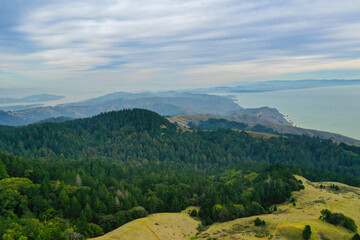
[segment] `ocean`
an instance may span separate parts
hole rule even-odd
[[[277,108],[280,112],[286,116],[299,127],[326,131],[341,134],[353,138],[360,139],[360,85],[354,85],[352,86],[347,86],[325,87],[308,89],[280,91],[260,93],[246,93],[232,94],[239,105],[246,108],[252,108],[264,106]]]

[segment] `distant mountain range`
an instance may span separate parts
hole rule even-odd
[[[210,88],[196,89],[192,92],[205,93],[249,93],[277,91],[289,90],[304,89],[315,88],[320,87],[343,86],[356,85],[360,85],[360,80],[339,80],[335,79],[333,80],[309,80],[287,81],[275,81],[255,82],[251,82],[239,83],[234,86],[223,86]]]
[[[25,105],[12,105],[8,106],[0,107],[0,110],[5,111],[17,111],[33,108],[38,107],[44,105],[42,104],[27,104]]]
[[[263,121],[280,124],[291,125],[276,109],[267,108],[249,109],[245,109],[241,107],[232,100],[228,98],[214,95],[185,93],[174,92],[150,93],[146,92],[142,93],[134,93],[118,92],[80,102],[64,104],[51,107],[38,107],[17,111],[10,112],[0,111],[0,125],[13,125],[11,126],[25,125],[38,122],[46,119],[62,117],[71,118],[81,118],[94,116],[102,112],[106,112],[114,110],[137,108],[141,108],[154,111],[164,116],[170,116],[182,114],[204,114],[209,113],[221,115],[237,114],[241,114],[256,122],[264,122]]]
[[[34,95],[28,96],[21,98],[0,98],[0,104],[4,104],[21,103],[27,103],[40,102],[44,102],[58,100],[64,98],[64,96],[61,96],[49,94],[40,94],[38,95]]]
[[[0,110],[0,125],[19,126],[35,123],[52,122],[61,122],[73,119],[91,117],[103,112],[115,111],[125,109],[141,108],[150,110],[158,113],[163,116],[169,117],[173,122],[177,122],[180,126],[189,127],[202,127],[210,130],[220,128],[230,128],[258,132],[274,134],[287,134],[315,136],[324,139],[330,139],[336,142],[342,142],[350,144],[360,145],[360,141],[340,135],[321,131],[298,128],[293,126],[277,109],[266,107],[245,109],[241,107],[230,98],[220,96],[198,93],[188,93],[170,91],[157,93],[145,92],[137,93],[117,92],[80,102],[61,104],[56,106],[38,107],[20,109],[24,106],[19,106],[20,110],[8,111]],[[285,89],[289,82],[281,82],[274,81],[268,83],[268,90],[278,88]],[[298,87],[321,85],[318,81],[306,80],[296,82]],[[337,84],[349,82],[341,80],[329,80],[326,84]],[[29,99],[49,99],[52,97],[41,95],[26,98]]]

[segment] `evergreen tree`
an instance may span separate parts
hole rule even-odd
[[[0,159],[0,180],[6,178],[8,178],[9,177],[7,173],[6,168],[2,161]]]
[[[302,235],[303,239],[308,240],[310,239],[312,233],[310,225],[306,225],[302,233]]]

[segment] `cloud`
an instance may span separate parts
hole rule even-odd
[[[224,0],[150,0],[58,1],[30,0],[25,9],[6,29],[0,25],[0,32],[6,37],[0,38],[0,47],[5,53],[0,57],[1,69],[36,79],[50,85],[62,82],[73,83],[75,79],[82,83],[89,79],[94,83],[97,77],[99,82],[104,82],[135,85],[143,81],[169,87],[215,84],[261,77],[277,76],[282,74],[312,71],[359,69],[357,57],[360,47],[359,36],[360,4],[355,0],[334,1],[336,0],[301,1],[269,0],[247,1]],[[28,46],[26,52],[18,50],[21,45]],[[15,45],[6,39],[16,39],[19,44]],[[24,77],[24,82],[30,79]],[[17,8],[12,6],[11,11]],[[105,81],[102,76],[107,76]]]
[[[202,79],[207,79],[212,78],[219,81],[221,78],[225,78],[227,82],[233,82],[238,79],[261,78],[259,77],[275,76],[296,73],[300,73],[324,71],[345,70],[356,70],[360,69],[360,59],[350,60],[330,59],[325,55],[317,55],[313,56],[280,57],[274,57],[267,59],[245,61],[222,64],[206,65],[186,71],[186,74],[199,81]]]

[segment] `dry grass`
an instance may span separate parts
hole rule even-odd
[[[278,206],[278,211],[271,214],[238,219],[230,222],[214,224],[206,231],[201,234],[197,239],[245,239],[302,239],[301,234],[305,225],[310,225],[313,233],[311,239],[349,240],[355,234],[342,227],[335,226],[319,220],[320,211],[326,208],[334,212],[340,212],[354,219],[360,229],[360,189],[343,184],[337,183],[313,183],[301,177],[297,176],[297,178],[302,180],[306,188],[300,192],[295,192],[293,195],[296,200],[296,205],[295,207],[290,203],[283,204]],[[265,227],[255,227],[253,222],[256,217],[259,217],[267,222]],[[339,186],[340,190],[336,191],[328,187],[332,184]],[[327,187],[324,189],[319,188],[321,184]]]
[[[299,192],[295,192],[293,196],[296,200],[295,208],[290,202],[277,206],[278,211],[270,214],[238,219],[224,223],[215,223],[208,229],[200,234],[195,238],[197,232],[196,228],[200,222],[195,220],[188,216],[187,210],[180,213],[163,213],[150,215],[149,217],[133,221],[101,237],[95,239],[99,240],[117,239],[126,240],[137,240],[200,239],[241,239],[245,240],[262,239],[287,239],[300,240],[302,231],[305,225],[310,225],[312,229],[312,240],[349,240],[355,234],[342,227],[335,226],[319,220],[320,211],[326,208],[333,212],[340,212],[354,219],[360,229],[360,189],[343,184],[337,183],[312,183],[301,177],[297,176],[297,178],[302,180],[306,189]],[[255,227],[253,222],[256,217],[266,221],[266,226]],[[332,184],[339,186],[339,192],[330,188]],[[327,187],[324,189],[319,188],[321,184]]]
[[[149,215],[148,217],[135,220],[126,224],[119,228],[113,231],[108,233],[102,237],[94,238],[94,240],[139,240],[158,240],[171,239],[178,240],[189,239],[196,235],[197,230],[196,229],[200,222],[195,220],[189,216],[187,212],[189,208],[181,213],[162,213]]]

